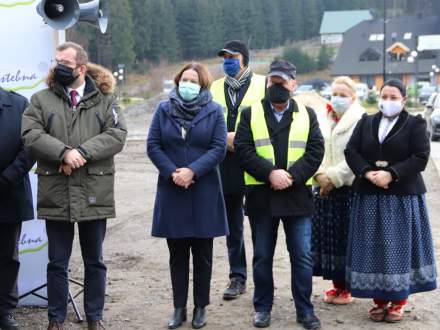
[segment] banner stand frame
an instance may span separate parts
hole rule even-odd
[[[84,284],[78,281],[71,278],[69,278],[68,281],[77,285],[81,287],[80,291],[74,294],[73,295],[70,289],[68,290],[69,294],[68,304],[71,303],[75,313],[77,319],[77,323],[81,323],[84,321],[81,314],[75,299],[84,292]],[[34,289],[19,296],[19,299],[21,299],[31,295],[35,296],[48,302],[48,298],[36,293],[40,290],[46,287],[47,287],[47,283],[44,284]]]

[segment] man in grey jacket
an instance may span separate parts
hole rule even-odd
[[[74,234],[74,223],[78,223],[79,236],[85,271],[84,307],[88,323],[88,329],[103,329],[102,316],[105,294],[106,267],[103,262],[102,247],[106,230],[106,219],[115,217],[114,186],[114,155],[122,150],[127,133],[123,117],[115,101],[114,91],[115,81],[110,71],[88,62],[88,56],[82,47],[74,43],[65,43],[58,47],[56,53],[56,65],[51,70],[47,79],[48,88],[33,95],[30,105],[24,113],[22,127],[22,136],[27,152],[39,162],[36,172],[39,178],[37,207],[39,218],[45,219],[49,245],[49,262],[47,270],[49,330],[62,329],[66,314],[68,295],[68,268]]]

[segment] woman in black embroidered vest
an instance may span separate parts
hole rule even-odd
[[[436,271],[432,238],[425,198],[426,189],[421,174],[429,159],[430,147],[425,121],[419,116],[412,116],[404,108],[406,97],[406,89],[400,80],[391,79],[382,86],[379,105],[380,112],[372,116],[364,115],[357,125],[345,151],[346,161],[356,176],[354,183],[355,198],[352,207],[347,258],[347,284],[353,296],[363,298],[374,298],[375,307],[369,311],[370,320],[377,321],[398,322],[402,320],[407,299],[410,294],[436,289]]]

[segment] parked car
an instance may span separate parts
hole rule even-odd
[[[328,100],[330,100],[332,95],[332,90],[330,86],[328,86],[324,87],[320,92],[320,95]]]
[[[432,93],[427,102],[423,114],[424,119],[426,120],[428,133],[432,141],[437,141],[440,137],[440,93],[436,92]]]
[[[367,99],[369,90],[367,84],[363,83],[357,83],[356,86],[356,94],[360,102],[364,102]]]
[[[314,91],[313,85],[299,85],[295,91],[294,91],[293,95],[297,95],[306,92],[310,92]]]
[[[436,87],[434,86],[428,85],[430,86],[424,86],[420,89],[419,94],[419,103],[423,104],[424,105],[426,104],[430,96],[436,91]]]
[[[317,78],[313,79],[311,79],[306,81],[301,84],[306,85],[312,85],[314,90],[315,90],[318,92],[322,90],[328,86],[330,86],[330,82],[328,80]]]
[[[166,94],[170,93],[173,88],[174,88],[174,81],[172,80],[164,80],[163,83],[163,93],[167,93]]]

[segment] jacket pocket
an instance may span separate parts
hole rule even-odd
[[[35,173],[38,174],[38,187],[37,200],[39,208],[61,208],[65,202],[68,202],[63,198],[66,196],[65,191],[66,187],[65,178],[60,174],[56,168],[48,167],[37,167]]]
[[[113,167],[88,167],[87,170],[88,175],[87,179],[87,183],[86,202],[89,207],[114,207],[114,173],[115,171]]]

